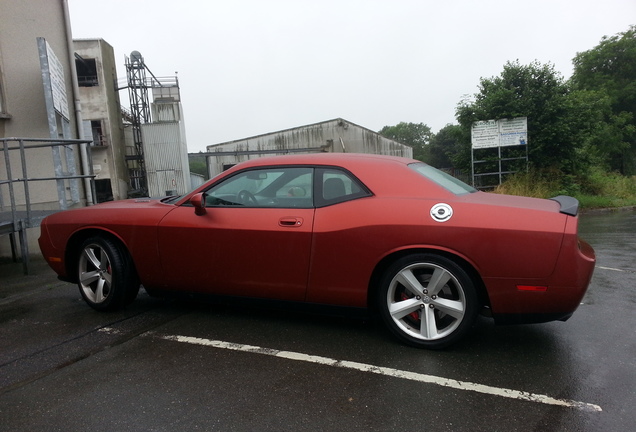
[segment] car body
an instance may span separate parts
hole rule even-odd
[[[76,282],[85,301],[97,310],[122,308],[136,297],[140,284],[152,295],[181,292],[267,299],[369,309],[378,313],[391,332],[402,341],[419,347],[444,348],[465,335],[480,311],[488,311],[498,323],[526,323],[568,319],[579,305],[591,279],[595,262],[594,250],[578,236],[578,201],[567,196],[548,200],[480,192],[422,162],[398,157],[361,154],[311,154],[261,158],[240,163],[184,196],[116,201],[54,214],[43,220],[39,242],[44,257],[61,279]]]

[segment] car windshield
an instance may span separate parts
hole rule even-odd
[[[477,190],[456,178],[427,164],[421,163],[409,164],[409,167],[423,176],[453,193],[457,195],[476,192]]]

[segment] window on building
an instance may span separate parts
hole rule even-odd
[[[94,146],[102,146],[107,145],[106,137],[104,136],[102,126],[102,120],[90,120],[91,128],[91,132]]]
[[[82,57],[77,54],[75,54],[76,61],[75,59],[78,81],[78,85],[81,87],[90,87],[99,85],[97,72],[97,68],[95,59],[86,59]]]
[[[95,180],[95,185],[97,202],[99,203],[113,200],[113,196],[111,184],[111,179],[101,179],[99,180]]]

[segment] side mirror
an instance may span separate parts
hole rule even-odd
[[[203,193],[197,193],[191,197],[190,202],[194,207],[195,209],[195,215],[200,216],[205,215],[207,212],[205,206],[205,194]]]

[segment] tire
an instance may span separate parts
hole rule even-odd
[[[421,348],[436,349],[446,348],[466,335],[474,323],[479,309],[475,285],[465,270],[451,259],[430,253],[408,255],[396,261],[388,268],[381,280],[377,303],[382,320],[392,334],[404,343]]]
[[[78,259],[78,286],[83,299],[92,308],[101,311],[112,311],[120,309],[129,304],[136,298],[140,285],[132,260],[126,249],[115,241],[99,236],[87,239],[82,245]]]

